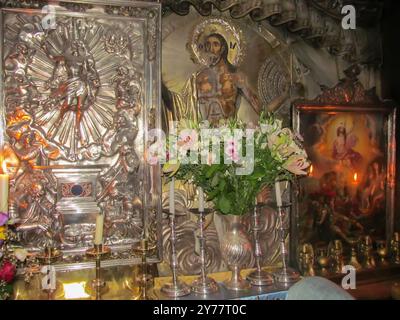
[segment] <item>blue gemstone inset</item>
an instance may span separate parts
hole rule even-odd
[[[83,192],[83,187],[80,185],[74,185],[71,189],[71,193],[75,196],[81,196]]]

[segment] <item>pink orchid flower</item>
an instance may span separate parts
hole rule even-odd
[[[305,175],[308,173],[304,170],[309,167],[309,164],[304,156],[298,155],[292,155],[283,165],[284,168],[294,174],[299,175]]]
[[[196,131],[197,130],[189,129],[185,129],[180,132],[177,144],[182,150],[186,150],[193,149],[196,147],[198,140],[198,135]]]
[[[236,141],[232,139],[228,140],[227,139],[225,146],[225,153],[233,162],[237,162],[240,160],[239,157],[239,153],[238,146]]]

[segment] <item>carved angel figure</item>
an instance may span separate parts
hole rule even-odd
[[[129,69],[123,66],[118,67],[116,76],[112,79],[112,83],[116,86],[114,87],[116,99],[117,99],[116,106],[117,109],[128,108],[133,108],[139,106],[140,89],[139,80],[137,76],[130,74]]]
[[[45,44],[42,46],[44,51],[49,58],[55,62],[55,66],[52,75],[47,84],[51,91],[49,98],[44,105],[45,109],[61,108],[56,120],[48,131],[47,136],[52,139],[57,133],[58,129],[66,114],[69,110],[75,112],[75,134],[83,146],[87,146],[87,142],[82,132],[81,123],[83,112],[89,108],[95,101],[100,85],[100,81],[99,76],[95,68],[95,61],[93,57],[82,40],[74,40],[70,41],[65,41],[64,49],[61,55],[54,52]]]

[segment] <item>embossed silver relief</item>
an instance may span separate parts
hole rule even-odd
[[[138,26],[132,23],[125,36],[120,32],[117,39],[127,39],[129,30],[131,35],[131,52],[135,52],[135,63],[129,63],[132,56],[120,50],[114,55],[106,55],[105,51],[110,47],[110,31],[106,32],[107,27],[97,22],[76,18],[64,17],[57,20],[57,29],[44,32],[40,25],[19,16],[20,24],[5,34],[6,39],[19,39],[14,51],[5,58],[6,91],[7,111],[11,111],[19,103],[28,113],[34,106],[34,125],[44,131],[46,139],[57,144],[61,152],[60,157],[68,161],[93,160],[99,156],[95,152],[101,145],[103,135],[111,128],[115,108],[111,108],[121,97],[112,95],[111,91],[121,91],[122,85],[116,88],[114,82],[108,80],[123,66],[125,76],[132,72],[140,79],[135,69],[143,63],[143,55],[136,52],[143,52],[142,41],[138,41]],[[140,100],[140,84],[135,82],[135,95],[129,99]],[[125,92],[132,88],[127,88],[125,82]],[[135,102],[129,104],[121,107],[128,107]],[[37,16],[30,20],[37,21]],[[33,30],[28,34],[25,30]]]
[[[101,210],[105,212],[105,241],[111,245],[127,245],[140,239],[144,232],[143,203],[145,185],[142,180],[149,172],[143,160],[144,137],[146,106],[146,94],[153,99],[156,91],[147,92],[146,82],[156,75],[155,71],[145,77],[149,55],[145,56],[146,34],[158,40],[157,30],[145,30],[145,21],[122,17],[117,18],[82,14],[72,16],[64,11],[57,13],[57,29],[42,30],[40,11],[36,15],[8,9],[3,11],[3,62],[4,95],[8,142],[13,151],[14,164],[11,168],[11,188],[10,211],[17,224],[22,245],[33,250],[38,249],[48,242],[52,242],[64,249],[78,249],[92,245],[95,214]],[[150,215],[147,219],[157,227],[157,205],[153,203],[147,206]],[[149,228],[153,241],[160,241],[157,228]],[[157,59],[153,68],[159,67]],[[151,181],[152,186],[158,182]]]
[[[188,191],[179,189],[175,191],[176,229],[176,243],[178,266],[180,272],[187,275],[200,273],[200,259],[198,243],[196,245],[196,235],[198,231],[198,226],[189,210],[192,204],[191,197]],[[207,216],[205,227],[206,243],[206,262],[207,270],[211,272],[221,271],[222,262],[217,232],[213,223],[213,214]],[[169,265],[170,253],[170,228],[167,215],[163,216],[163,237],[164,259]],[[163,208],[167,210],[169,202],[169,195],[166,191],[163,195]]]
[[[260,70],[258,77],[258,92],[260,97],[265,105],[268,105],[276,98],[286,94],[287,90],[290,85],[289,80],[289,76],[286,71],[281,64],[278,57],[274,56],[266,60]]]
[[[175,191],[176,227],[176,236],[177,240],[176,244],[178,260],[178,266],[181,273],[187,275],[195,274],[200,272],[200,262],[196,244],[196,233],[198,227],[189,210],[192,204],[190,195],[184,190],[179,189]],[[262,266],[278,264],[280,256],[279,251],[279,237],[277,231],[278,220],[276,212],[273,208],[266,206],[260,212],[260,229],[259,236],[261,248],[263,254]],[[226,266],[222,260],[219,240],[218,235],[214,221],[213,214],[207,216],[205,232],[207,241],[206,263],[209,272],[216,272],[226,270]],[[165,251],[164,258],[168,264],[171,250],[169,241],[170,229],[166,214],[163,218],[163,247]],[[249,216],[243,222],[248,233],[251,237],[251,217]],[[169,196],[168,192],[163,192],[163,208],[167,211],[169,200]],[[250,263],[247,267],[253,267],[254,258]]]

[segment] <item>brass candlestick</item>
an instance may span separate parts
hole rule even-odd
[[[334,240],[334,241],[330,243],[330,249],[329,249],[333,272],[337,274],[341,274],[344,265],[343,252],[343,248],[342,241],[340,240]]]
[[[157,248],[154,244],[149,246],[148,239],[143,239],[132,247],[133,251],[136,255],[141,255],[141,271],[139,276],[129,284],[129,289],[135,292],[139,286],[139,292],[133,296],[133,300],[155,300],[156,298],[151,290],[154,285],[154,280],[152,275],[148,273],[147,266],[147,258],[148,254],[152,252]]]
[[[298,261],[299,271],[304,275],[309,269],[310,258],[313,257],[314,259],[314,249],[311,243],[305,243],[300,247],[300,251],[298,255]]]
[[[362,268],[362,267],[358,260],[357,255],[357,246],[359,242],[359,237],[355,237],[353,238],[348,238],[348,243],[350,244],[351,248],[350,259],[348,263],[348,265],[354,266],[353,267],[357,270],[363,269]]]
[[[93,297],[94,295],[96,300],[101,300],[101,295],[107,292],[108,288],[105,281],[101,277],[101,260],[103,259],[111,253],[111,249],[103,244],[98,244],[100,245],[95,244],[94,247],[87,250],[86,253],[87,256],[95,259],[96,266],[95,270],[96,274],[94,281],[93,279],[88,287],[87,285],[87,290]]]
[[[320,247],[322,248],[317,248],[317,262],[320,268],[319,275],[325,277],[329,275],[329,270],[328,270],[330,262],[330,259],[328,253],[328,249],[325,247]]]
[[[377,245],[377,255],[379,256],[380,260],[379,262],[381,266],[385,266],[389,265],[389,263],[386,259],[389,253],[389,251],[385,240],[378,240],[376,241]]]
[[[368,269],[372,269],[376,267],[375,259],[373,255],[373,244],[372,239],[371,237],[367,235],[368,236],[364,236],[361,242],[361,254],[363,258],[362,264],[363,268]]]
[[[42,252],[36,256],[40,264],[46,264],[50,265],[54,263],[59,260],[62,256],[62,253],[57,249],[51,246],[46,246]]]
[[[304,276],[315,276],[314,263],[314,256],[309,253],[306,253],[304,257],[304,269],[305,271],[303,273]]]
[[[56,262],[62,257],[62,253],[57,249],[48,244],[41,253],[36,256],[36,258],[41,265],[48,265],[47,273],[48,278],[50,275],[52,265]],[[62,288],[62,284],[56,280],[55,287],[54,289],[50,288],[42,288],[42,289],[48,300],[52,300],[54,298],[61,298],[64,294]],[[49,277],[48,282],[49,286],[51,280]]]
[[[392,257],[392,261],[396,264],[400,264],[400,234],[399,232],[395,232],[393,235],[390,246],[391,255]]]

